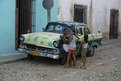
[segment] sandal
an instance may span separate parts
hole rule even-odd
[[[86,66],[82,66],[81,69],[86,69]]]

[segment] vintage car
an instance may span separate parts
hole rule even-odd
[[[24,34],[22,34],[20,38],[21,44],[19,46],[18,50],[19,52],[28,54],[28,57],[38,56],[50,58],[55,59],[60,59],[60,63],[64,64],[63,63],[65,62],[63,58],[63,49],[62,45],[60,41],[61,39],[60,40],[60,35],[64,34],[63,33],[63,29],[65,28],[70,29],[75,28],[76,32],[76,34],[80,39],[82,42],[84,34],[88,34],[89,44],[88,48],[88,52],[87,55],[89,56],[93,56],[95,51],[95,48],[97,48],[102,45],[101,44],[102,34],[100,33],[94,34],[92,33],[90,28],[85,24],[84,23],[70,22],[66,22],[62,21],[60,22],[52,22],[48,23],[46,27],[43,30],[43,32],[39,32]],[[81,53],[81,49],[80,42],[77,41],[77,42],[76,46],[77,44],[76,55],[82,54]]]

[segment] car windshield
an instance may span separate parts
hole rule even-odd
[[[66,29],[71,29],[67,26],[66,26],[55,24],[48,24],[45,30],[45,32],[51,32],[63,34],[63,29],[68,28]]]

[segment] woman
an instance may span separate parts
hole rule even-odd
[[[84,40],[85,41],[81,42],[82,47],[82,51],[81,55],[83,56],[81,56],[82,64],[81,68],[84,69],[86,69],[87,58],[86,57],[88,45],[88,35],[85,34],[84,36]]]
[[[69,47],[67,61],[67,67],[71,67],[72,62],[71,64],[72,61],[71,60],[73,59],[73,64],[75,68],[76,62],[76,42],[78,39],[75,35],[75,30],[73,29],[72,28],[70,32],[69,43]],[[71,58],[72,56],[72,59]]]
[[[62,39],[63,48],[65,52],[68,52],[68,45],[69,39],[67,34],[68,30],[69,29],[65,28],[63,30],[63,35],[60,35],[61,41]]]
[[[65,64],[67,60],[68,49],[68,45],[69,39],[67,33],[68,33],[68,29],[66,28],[64,28],[63,31],[63,35],[60,36],[61,39],[61,43],[59,44],[61,44],[63,48],[62,52],[63,56],[62,60],[64,60],[60,63],[62,64]]]

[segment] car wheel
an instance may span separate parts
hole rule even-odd
[[[95,47],[91,47],[91,49],[87,52],[87,56],[90,57],[92,57],[93,56],[95,51]]]
[[[60,64],[62,65],[66,64],[67,60],[67,54],[64,54],[62,58],[60,60]]]
[[[27,58],[30,60],[34,59],[33,58],[33,55],[30,54],[29,53]]]

